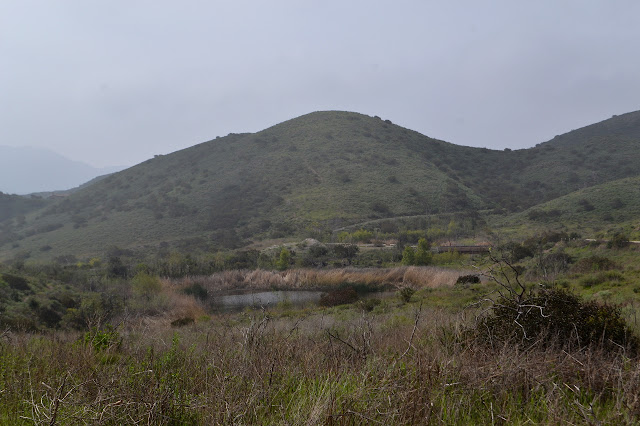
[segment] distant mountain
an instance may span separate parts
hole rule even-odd
[[[45,149],[30,147],[18,147],[0,146],[0,192],[12,194],[25,194],[70,189],[78,186],[98,176],[115,172],[123,169],[123,167],[95,168],[87,164],[69,159],[54,152]]]
[[[507,217],[582,189],[629,177],[640,176],[640,112],[626,114],[561,136],[530,149],[500,151],[459,146],[425,136],[382,119],[351,112],[328,111],[307,114],[253,134],[232,134],[167,155],[159,156],[106,178],[26,215],[22,221],[4,221],[4,239],[0,234],[0,252],[6,258],[18,252],[36,257],[54,257],[61,254],[91,255],[100,253],[110,246],[124,247],[171,245],[189,250],[194,247],[240,247],[254,240],[295,236],[327,234],[340,227],[387,218],[449,213],[464,214],[480,220],[487,215]],[[622,204],[631,207],[632,201],[622,197]]]

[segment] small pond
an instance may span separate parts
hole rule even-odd
[[[301,306],[312,303],[317,303],[323,293],[322,291],[313,291],[301,290],[299,291],[268,291],[238,294],[214,295],[210,297],[214,309],[220,311],[234,311],[241,310],[247,307],[265,308],[274,307],[280,303],[289,303],[295,306]]]
[[[246,292],[235,294],[214,294],[209,296],[209,302],[214,310],[220,312],[229,312],[240,311],[246,308],[272,308],[281,303],[286,303],[298,307],[311,304],[317,304],[325,291],[312,290],[280,291]],[[395,293],[386,291],[382,292],[367,293],[359,295],[361,299],[374,298],[383,298],[392,296]]]

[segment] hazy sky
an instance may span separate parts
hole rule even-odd
[[[245,1],[0,0],[0,145],[47,147],[72,159],[100,166],[134,163],[234,132],[255,132],[285,120],[317,110],[348,110],[378,116],[433,137],[458,144],[502,149],[530,147],[553,136],[618,114],[640,109],[640,2],[634,0],[462,1],[295,0]]]

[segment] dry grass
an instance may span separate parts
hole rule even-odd
[[[417,289],[424,288],[431,288],[454,285],[457,279],[461,275],[472,273],[471,271],[454,270],[436,267],[413,267],[384,268],[357,268],[325,269],[294,269],[281,272],[264,270],[236,270],[220,272],[207,276],[195,276],[170,280],[171,285],[177,288],[183,288],[197,283],[211,292],[216,292],[236,290],[305,289],[327,289],[348,283],[364,285],[376,288],[412,286]]]
[[[73,342],[80,336],[70,333],[36,336],[8,333],[0,345],[0,399],[0,424],[49,424],[54,416],[60,424],[462,424],[514,423],[551,424],[626,424],[640,419],[640,364],[620,354],[604,353],[592,348],[574,352],[532,349],[523,351],[509,345],[492,351],[484,345],[462,338],[461,327],[467,323],[463,317],[435,308],[418,309],[415,305],[381,314],[364,314],[354,310],[350,314],[319,312],[307,316],[274,318],[259,312],[216,316],[210,321],[175,331],[169,328],[135,328],[122,334],[122,344],[102,351]]]

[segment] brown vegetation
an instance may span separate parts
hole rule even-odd
[[[433,308],[413,307],[387,314],[363,314],[354,312],[345,319],[326,314],[277,318],[258,312],[237,317],[221,316],[179,329],[139,329],[108,336],[118,344],[90,345],[77,343],[79,335],[68,332],[47,337],[7,333],[0,344],[2,399],[1,419],[6,423],[118,424],[142,422],[146,424],[457,424],[521,423],[568,424],[632,423],[640,414],[640,364],[627,358],[623,352],[605,352],[594,346],[573,351],[532,348],[525,350],[511,344],[493,348],[465,338],[461,331],[468,323],[463,317]]]
[[[293,269],[280,272],[265,270],[233,270],[225,271],[206,276],[196,276],[177,279],[166,280],[172,287],[180,289],[196,284],[200,285],[210,292],[216,292],[234,290],[307,289],[329,289],[346,283],[364,285],[374,288],[397,287],[409,285],[416,288],[434,288],[442,286],[453,286],[462,271],[435,267],[415,267],[384,268],[357,268],[325,269]]]

